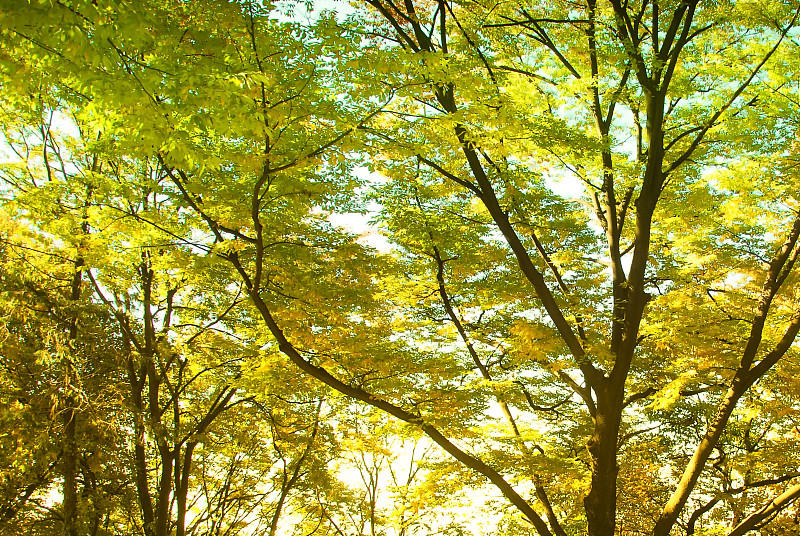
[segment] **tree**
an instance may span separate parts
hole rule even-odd
[[[4,91],[18,91],[25,72],[47,73],[47,91],[81,96],[71,103],[101,129],[112,153],[150,162],[164,180],[153,194],[168,209],[148,220],[155,232],[180,241],[199,264],[222,259],[212,291],[206,279],[191,282],[202,295],[241,288],[250,300],[238,319],[246,329],[270,333],[264,345],[328,387],[416,427],[463,465],[490,481],[539,535],[715,532],[729,535],[786,526],[797,497],[795,342],[800,323],[794,285],[800,233],[796,194],[797,176],[797,5],[790,2],[538,2],[488,3],[366,0],[341,20],[325,12],[306,26],[274,16],[273,5],[204,3],[201,9],[177,3],[102,6],[96,3],[6,8],[5,40],[41,61],[5,60]],[[378,253],[328,222],[329,213],[362,210],[367,199],[379,204],[377,217],[392,247]],[[384,177],[360,188],[350,172],[359,160]],[[159,40],[139,28],[161,28]]]
[[[617,504],[618,483],[625,483],[626,441],[657,427],[665,447],[672,434],[660,413],[703,394],[692,412],[705,411],[706,426],[687,441],[698,445],[685,461],[663,458],[654,466],[674,467],[680,477],[645,493],[655,499],[653,534],[670,533],[715,449],[723,460],[731,454],[722,437],[736,427],[730,418],[743,395],[790,351],[798,326],[794,305],[773,305],[793,266],[797,240],[796,210],[791,207],[771,208],[769,223],[732,217],[737,231],[704,211],[730,210],[742,200],[731,198],[740,175],[732,169],[726,181],[709,175],[703,164],[734,168],[728,149],[735,145],[742,161],[773,159],[770,171],[787,184],[793,180],[792,162],[775,157],[789,148],[795,134],[779,135],[765,143],[745,145],[764,120],[788,126],[797,111],[775,114],[758,106],[757,91],[772,87],[761,69],[773,58],[796,22],[796,6],[765,16],[766,5],[756,14],[734,5],[735,23],[716,7],[692,3],[625,5],[565,5],[554,14],[537,5],[474,7],[460,11],[441,3],[424,7],[373,2],[379,24],[403,49],[398,61],[412,60],[410,69],[391,68],[411,89],[391,132],[375,132],[391,144],[379,146],[387,174],[409,181],[408,170],[415,170],[417,189],[429,188],[429,212],[445,214],[445,222],[418,231],[429,243],[413,248],[433,261],[444,303],[445,259],[455,265],[466,257],[446,233],[455,226],[476,229],[481,237],[493,236],[478,226],[489,224],[502,237],[516,264],[504,269],[524,276],[526,287],[516,314],[533,309],[533,336],[518,342],[539,345],[537,359],[584,402],[589,485],[583,504],[589,534],[612,534],[618,525]],[[557,166],[583,181],[599,233],[547,187],[540,166]],[[720,338],[738,348],[737,357],[725,363],[704,364],[692,349],[676,350],[665,333],[677,332],[685,342],[687,324],[706,352],[718,358]],[[674,299],[705,292],[703,330],[677,311]],[[560,532],[553,515],[547,515],[549,526],[509,489],[504,493],[522,509],[540,533]],[[477,317],[504,308],[485,304],[473,293],[462,307]],[[767,23],[770,37],[740,48],[740,38]],[[754,288],[734,279],[752,254],[766,266],[741,276]],[[472,222],[451,216],[464,214],[465,194],[480,202]],[[679,238],[675,223],[684,227],[698,219],[692,247]],[[738,293],[743,309],[729,312],[720,295]],[[668,349],[681,365],[666,372],[658,356]],[[716,270],[709,270],[699,257],[714,254]],[[714,79],[693,59],[715,64]],[[464,460],[491,478],[496,477],[474,460]],[[394,224],[408,235],[408,217]],[[775,324],[769,337],[764,331],[768,315]],[[592,159],[577,158],[578,147],[594,155]],[[598,261],[610,267],[610,274],[593,269]],[[411,86],[409,72],[428,83]],[[698,369],[686,374],[684,356]],[[486,277],[477,263],[472,280]],[[536,308],[525,302],[532,293],[539,301]],[[548,500],[539,496],[540,507],[549,514]],[[475,356],[461,328],[458,335]],[[670,320],[659,314],[662,307],[670,310]],[[504,344],[488,341],[501,354]],[[474,18],[489,21],[475,29]],[[449,318],[458,329],[458,319],[448,310]],[[542,99],[531,99],[531,91],[540,91]]]
[[[3,295],[0,307],[3,315],[2,362],[2,413],[3,417],[2,456],[2,528],[8,534],[52,534],[72,531],[83,534],[108,534],[107,527],[119,521],[119,505],[131,499],[126,467],[115,455],[121,444],[115,418],[119,412],[119,396],[114,383],[118,379],[115,352],[121,342],[108,327],[114,324],[105,312],[91,305],[83,294],[77,299],[73,295],[74,262],[56,253],[49,240],[9,226],[4,213],[2,264]],[[54,505],[51,496],[57,488],[63,498],[60,505]]]

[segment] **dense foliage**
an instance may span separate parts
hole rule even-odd
[[[549,536],[800,534],[800,355],[795,340],[800,327],[797,260],[800,250],[800,5],[790,0],[539,1],[363,0],[302,5],[220,0],[1,0],[0,18],[0,119],[5,137],[0,164],[0,529],[7,534],[285,535],[535,534]]]

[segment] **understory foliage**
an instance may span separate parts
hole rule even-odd
[[[0,532],[38,535],[449,535],[502,533],[553,536],[800,534],[800,289],[800,4],[791,0],[584,0],[360,0],[303,4],[212,0],[0,0],[0,283]]]

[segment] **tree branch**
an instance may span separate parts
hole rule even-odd
[[[741,536],[750,531],[758,528],[763,521],[785,509],[800,496],[800,483],[789,488],[783,493],[763,506],[758,510],[746,518],[731,531],[727,536]]]

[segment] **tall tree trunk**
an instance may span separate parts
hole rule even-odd
[[[619,398],[605,386],[597,388],[597,408],[594,433],[587,443],[587,448],[590,456],[591,478],[591,488],[584,500],[589,536],[614,536],[616,520],[617,475],[619,468],[617,464],[617,447],[621,418]]]
[[[77,380],[73,361],[75,342],[77,335],[77,314],[73,314],[69,324],[69,338],[68,347],[70,351],[64,359],[65,374],[63,387],[64,393],[62,414],[63,432],[63,480],[62,487],[63,501],[62,505],[64,522],[63,533],[67,536],[78,536],[77,495],[77,472],[78,460],[76,430],[77,409],[75,397],[73,392],[77,384]],[[71,285],[70,301],[74,303],[78,301],[80,297],[82,274],[84,259],[80,257],[74,262],[75,268]]]
[[[134,359],[129,356],[128,361],[128,375],[131,397],[134,408],[134,433],[135,437],[134,454],[134,460],[135,480],[138,499],[143,518],[144,531],[146,536],[154,536],[155,515],[152,498],[149,487],[147,462],[144,408],[144,403],[142,395],[145,374],[144,367],[137,376]]]
[[[63,483],[62,487],[63,499],[64,534],[68,536],[78,536],[77,497],[77,452],[76,429],[76,419],[77,413],[74,406],[74,397],[67,395],[64,400],[65,406],[62,415],[64,427],[63,450]],[[73,374],[71,365],[67,365],[66,383],[69,390]]]
[[[189,478],[191,473],[192,459],[194,449],[197,444],[196,442],[190,442],[185,445],[182,466],[179,479],[177,475],[175,479],[177,511],[175,536],[185,536],[185,531]],[[180,461],[180,456],[176,456],[176,469]]]
[[[173,485],[173,479],[172,478],[174,458],[172,451],[167,448],[159,447],[161,454],[161,477],[159,483],[159,487],[156,506],[155,523],[155,528],[154,532],[155,536],[167,536],[169,532],[169,523],[171,516],[171,504]]]

